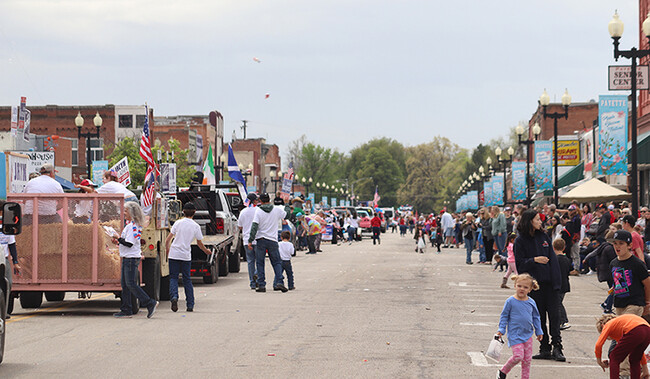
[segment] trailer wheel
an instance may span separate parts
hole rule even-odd
[[[25,309],[30,308],[39,308],[42,303],[43,293],[39,291],[27,291],[20,293],[20,299],[21,307]]]
[[[5,340],[6,332],[6,318],[7,314],[6,307],[4,292],[0,289],[0,363],[2,362],[4,355]]]
[[[218,274],[216,264],[214,261],[213,263],[210,267],[210,275],[207,275],[203,276],[203,282],[206,284],[212,284],[217,282],[218,278]]]
[[[232,251],[232,246],[228,246],[227,249],[229,256],[229,262],[228,269],[229,267],[229,272],[233,273],[237,273],[240,272],[241,261],[240,256],[240,251],[236,249],[235,251]]]
[[[144,260],[143,265],[142,274],[143,272],[144,291],[151,297],[157,301],[160,299],[161,292],[160,283],[161,285],[160,260],[158,256],[155,258],[149,258]]]
[[[61,291],[49,291],[45,292],[45,297],[47,301],[55,302],[59,302],[64,300],[65,296],[65,292]]]
[[[227,276],[228,274],[228,261],[229,255],[228,251],[220,250],[221,256],[218,255],[218,276]]]
[[[170,285],[170,275],[163,277],[160,278],[160,300],[165,301],[171,300],[170,299],[169,287]]]

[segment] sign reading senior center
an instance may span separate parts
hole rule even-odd
[[[535,179],[535,190],[553,190],[551,168],[552,170],[552,147],[553,143],[550,141],[535,141],[534,147],[535,165],[534,175]]]
[[[598,173],[602,175],[626,175],[628,171],[627,166],[627,155],[628,105],[627,96],[623,95],[601,95],[599,98],[599,144],[598,148],[599,164]]]

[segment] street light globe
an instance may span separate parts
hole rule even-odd
[[[524,131],[524,128],[520,122],[516,127],[515,130],[516,134],[519,136],[523,135]]]
[[[275,170],[271,170],[269,173],[269,175],[272,179],[273,178],[276,176],[276,172]]]
[[[74,121],[76,126],[79,127],[83,126],[84,122],[84,120],[79,111],[78,114],[75,118]]]
[[[303,184],[307,182],[307,179],[304,177],[303,176],[301,180]]]
[[[480,166],[479,169],[478,168],[480,174],[483,174],[484,172],[484,167],[482,166]]]
[[[489,156],[486,160],[486,163],[489,165],[493,164],[492,163],[492,161],[490,157]]]
[[[249,163],[248,168],[249,170],[253,170],[254,167],[252,163]]]
[[[650,38],[650,11],[642,24],[642,30],[645,36]]]
[[[609,23],[608,25],[608,29],[609,33],[612,38],[619,38],[622,36],[624,29],[624,24],[620,19],[618,14],[616,10],[615,12],[612,19]],[[644,24],[645,26],[645,21]],[[645,33],[645,28],[644,31]]]
[[[242,169],[243,170],[244,167],[242,163],[239,163],[238,166],[241,172]]]
[[[220,157],[222,163],[226,162],[226,155],[224,152]]]
[[[498,156],[496,157],[501,156],[502,152],[502,149],[499,147],[498,146],[495,150],[495,154]]]
[[[102,118],[101,117],[97,111],[96,115],[93,120],[95,126],[97,127],[101,127],[103,122]]]
[[[294,175],[294,179],[295,181],[299,181],[300,177],[299,179],[299,175],[295,174],[297,175]]]
[[[513,156],[515,151],[514,151],[513,147],[509,147],[507,151],[507,153],[510,155],[508,156]]]
[[[309,182],[310,184],[313,183],[313,180],[311,176],[309,179]]]
[[[539,123],[535,122],[534,126],[533,127],[533,133],[536,137],[537,136],[541,133],[541,126],[540,128]]]
[[[545,88],[542,94],[539,99],[539,101],[542,106],[546,106],[550,104],[550,98],[546,90]]]
[[[317,182],[316,185],[317,188],[320,188],[321,187],[320,182]]]
[[[563,106],[569,106],[571,103],[571,97],[568,92],[568,89],[565,89],[565,93],[563,94],[561,98],[561,102]]]

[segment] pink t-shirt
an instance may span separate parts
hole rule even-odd
[[[645,259],[643,255],[644,247],[643,239],[640,235],[640,234],[636,232],[631,233],[632,237],[632,241],[631,245],[633,254],[634,254],[640,259],[643,261]],[[636,252],[637,247],[641,249],[641,256],[639,256]]]
[[[513,245],[511,242],[507,247],[507,262],[510,263],[514,263],[515,261],[513,246]]]

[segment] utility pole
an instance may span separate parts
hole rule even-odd
[[[248,122],[247,120],[242,120],[243,124],[241,127],[241,128],[243,131],[243,139],[246,139],[247,121]]]

